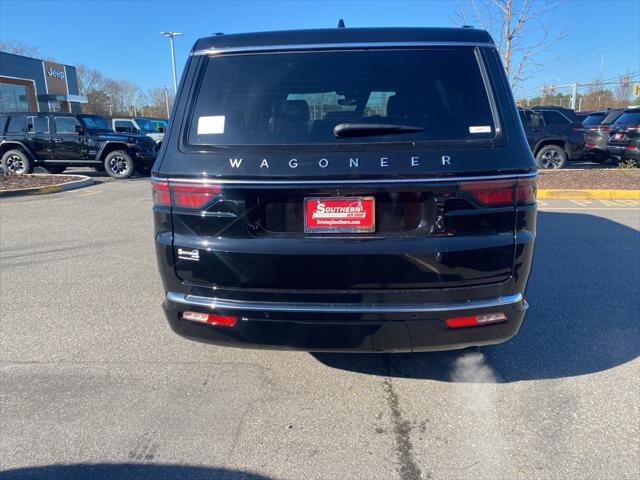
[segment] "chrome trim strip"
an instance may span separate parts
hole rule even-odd
[[[221,48],[217,49],[214,47],[198,50],[191,53],[192,56],[210,56],[224,54],[259,53],[278,51],[324,50],[347,49],[364,49],[379,48],[386,49],[391,48],[440,47],[453,46],[482,47],[491,47],[491,43],[481,42],[449,42],[426,41],[422,42],[363,42],[341,43],[296,44],[266,45]]]
[[[397,312],[401,313],[424,312],[440,312],[498,307],[502,307],[523,301],[523,295],[518,293],[493,299],[479,300],[472,300],[465,302],[418,304],[365,304],[343,303],[312,303],[243,301],[222,299],[182,294],[174,292],[167,292],[166,297],[169,301],[186,305],[205,308],[225,310],[258,311],[302,312],[378,313]]]
[[[487,180],[498,180],[516,178],[522,178],[537,177],[537,173],[529,173],[525,174],[512,174],[480,176],[452,177],[414,178],[386,179],[344,179],[322,180],[306,180],[302,179],[294,180],[264,179],[259,180],[251,179],[217,178],[184,179],[178,178],[171,178],[151,177],[151,181],[164,181],[188,183],[219,184],[280,185],[332,185],[337,184],[341,185],[350,184],[378,184],[415,183],[430,183],[464,181]]]

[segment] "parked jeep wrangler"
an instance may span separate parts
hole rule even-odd
[[[13,113],[0,115],[0,155],[4,172],[24,173],[32,173],[36,166],[40,166],[52,173],[60,173],[70,166],[88,166],[104,170],[114,178],[129,178],[135,171],[148,172],[156,157],[155,141],[143,135],[115,133],[104,118],[94,115],[58,113]]]
[[[584,135],[585,129],[582,124],[573,122],[565,115],[551,108],[537,110],[517,107],[528,143],[536,159],[539,168],[550,169],[564,168],[568,160],[580,160],[584,154],[585,144]],[[556,115],[563,120],[553,121]]]
[[[114,131],[121,133],[138,133],[152,138],[156,144],[156,148],[159,149],[168,125],[168,120],[159,118],[135,117],[115,117],[111,119],[111,125]]]
[[[498,343],[513,337],[521,327],[528,306],[523,297],[532,262],[536,220],[536,163],[528,146],[499,54],[488,32],[463,28],[341,28],[333,29],[218,35],[198,40],[188,60],[176,99],[175,114],[152,172],[157,259],[165,290],[164,308],[171,327],[185,337],[209,343],[310,350],[411,351],[451,349]]]

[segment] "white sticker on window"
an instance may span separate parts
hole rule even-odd
[[[220,134],[224,133],[225,120],[225,116],[204,116],[198,118],[198,123],[197,132],[200,136],[200,134]]]
[[[491,126],[470,126],[469,129],[469,133],[491,133]]]

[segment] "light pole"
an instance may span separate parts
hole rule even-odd
[[[183,35],[183,33],[176,32],[170,31],[165,32],[160,33],[170,39],[171,54],[173,73],[174,94],[178,93],[177,92],[177,82],[176,67],[175,58],[174,41],[174,37]]]

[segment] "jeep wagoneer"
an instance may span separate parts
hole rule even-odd
[[[152,173],[157,258],[166,293],[164,306],[171,328],[184,337],[216,344],[327,351],[415,351],[449,349],[497,343],[516,335],[527,310],[524,294],[533,256],[536,219],[536,164],[526,140],[500,57],[488,32],[473,29],[407,28],[361,29],[339,28],[211,36],[197,41],[185,66],[170,126]]]

